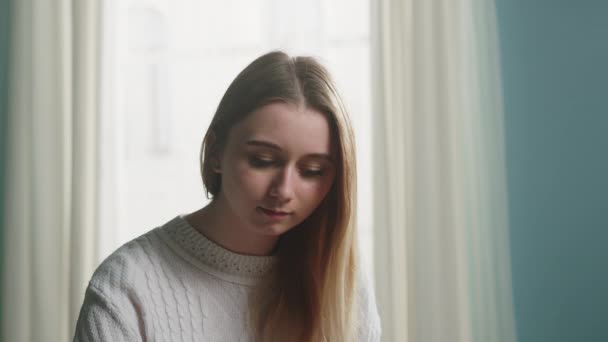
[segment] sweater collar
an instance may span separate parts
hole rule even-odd
[[[231,251],[221,246],[210,240],[194,228],[184,219],[184,215],[179,215],[162,227],[174,243],[191,257],[203,265],[206,270],[221,278],[229,280],[237,280],[237,282],[254,283],[260,278],[272,270],[276,262],[276,256],[255,256],[239,254]]]

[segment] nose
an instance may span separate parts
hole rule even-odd
[[[286,165],[285,167],[281,168],[279,172],[277,172],[271,184],[269,195],[277,200],[282,204],[289,202],[293,198],[294,194],[294,183],[296,175],[294,174],[294,170]]]

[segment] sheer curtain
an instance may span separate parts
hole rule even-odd
[[[3,341],[66,341],[71,339],[85,287],[95,265],[97,139],[96,141],[98,62],[98,5],[96,1],[52,1],[20,0],[11,2],[11,32],[6,177],[4,233]]]
[[[501,100],[495,14],[492,0],[380,0],[373,3],[372,37],[375,81],[375,175],[375,254],[376,286],[383,325],[383,341],[439,342],[444,341],[515,341],[512,307]]]

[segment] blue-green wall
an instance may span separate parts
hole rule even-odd
[[[8,67],[9,45],[9,0],[0,0],[0,193],[2,197],[0,197],[0,307],[2,307],[3,300],[2,295],[2,288],[4,276],[3,262],[4,250],[3,246],[4,240],[4,197],[5,188],[4,177],[5,173],[6,145],[7,101],[8,83],[7,85]],[[2,335],[2,328],[0,325],[0,340]],[[0,322],[2,321],[1,310],[0,311]]]
[[[511,243],[515,313],[518,330],[519,342],[573,342],[608,341],[608,1],[576,0],[497,0],[505,106],[505,125],[511,231]]]

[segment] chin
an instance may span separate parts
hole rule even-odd
[[[287,228],[284,226],[266,225],[265,227],[261,227],[261,230],[263,234],[268,236],[271,237],[279,237],[289,231],[292,228]]]
[[[262,235],[270,237],[278,237],[289,231],[294,225],[287,225],[284,223],[276,223],[270,224],[267,222],[258,222],[252,227],[256,232]]]

